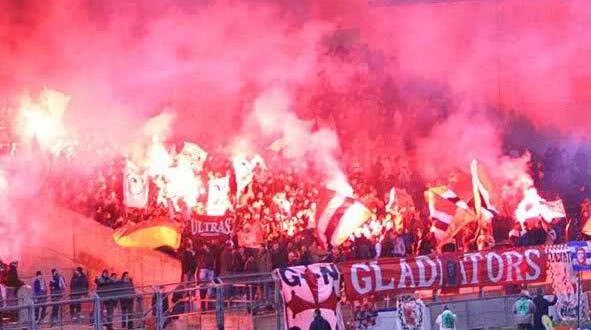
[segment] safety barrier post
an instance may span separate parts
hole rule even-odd
[[[138,310],[137,315],[139,315],[140,319],[139,321],[139,325],[141,328],[145,328],[144,308],[144,304],[143,297],[141,294],[137,299]]]
[[[95,330],[102,330],[102,318],[101,303],[100,298],[98,294],[95,294],[93,298],[94,308],[94,316],[93,314],[94,320]]]
[[[274,296],[275,300],[276,320],[276,329],[278,330],[282,329],[282,327],[283,323],[281,318],[282,314],[282,309],[283,307],[281,302],[280,287],[280,283],[279,279],[275,279],[274,284]]]
[[[31,330],[35,330],[36,326],[35,322],[36,322],[35,318],[34,307],[34,301],[35,300],[31,299],[27,308],[28,309],[29,325],[29,329]]]
[[[224,330],[224,305],[223,296],[224,298],[223,290],[224,292],[223,284],[219,285],[218,287],[218,285],[214,286],[215,293],[216,299],[215,303],[216,313],[216,321],[217,329],[220,330]]]
[[[160,288],[156,288],[157,291],[155,292],[156,296],[156,307],[155,305],[156,311],[156,329],[159,330],[163,330],[163,326],[164,322],[162,306],[163,299],[162,292]]]

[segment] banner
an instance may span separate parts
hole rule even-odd
[[[567,246],[574,271],[587,271],[591,270],[591,242],[582,241],[580,242],[568,242]]]
[[[200,215],[202,216],[197,216],[191,219],[191,231],[193,239],[197,240],[202,239],[212,239],[225,240],[229,239],[232,229],[232,218],[224,216],[210,216]]]
[[[435,289],[455,287],[477,287],[536,282],[546,280],[546,257],[543,247],[531,247],[507,250],[474,252],[461,255],[455,254],[420,256],[413,258],[396,258],[382,259],[375,261],[341,263],[339,267],[344,280],[347,299],[352,300],[362,299],[377,294],[395,294],[403,292],[412,292],[422,289]]]
[[[252,225],[248,224],[245,224],[242,230],[237,233],[238,242],[238,246],[248,248],[260,248],[264,242],[265,238],[264,237],[264,231],[261,224],[256,224]]]
[[[148,205],[149,182],[147,172],[140,172],[140,170],[132,164],[129,161],[126,166],[125,178],[123,183],[124,201],[124,205],[131,208],[144,208]]]
[[[412,295],[402,295],[397,298],[397,314],[396,322],[397,328],[407,330],[423,330],[429,328],[426,326],[429,322],[425,322],[428,316],[426,310],[426,306],[419,297]]]
[[[548,277],[551,281],[554,295],[557,297],[556,312],[560,320],[571,321],[576,320],[577,300],[577,279],[572,266],[568,245],[553,245],[551,246],[546,246],[546,250],[548,270]]]
[[[562,200],[560,199],[553,201],[541,201],[541,215],[547,222],[551,222],[554,218],[562,218],[566,217],[566,213],[564,205]]]
[[[283,297],[285,314],[285,330],[296,329],[310,329],[310,325],[314,322],[326,325],[330,325],[330,329],[336,330],[339,323],[339,329],[343,329],[338,297],[340,292],[339,288],[340,276],[338,268],[333,264],[321,264],[306,265],[274,270],[274,276],[280,280],[281,284],[281,290]]]
[[[229,180],[229,175],[221,178],[213,178],[209,180],[208,198],[207,205],[207,214],[211,216],[221,216],[225,214],[229,203],[228,197],[230,189]]]

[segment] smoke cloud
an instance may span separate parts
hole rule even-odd
[[[377,158],[388,154],[408,161],[421,181],[430,182],[446,175],[454,168],[468,169],[471,158],[477,158],[497,180],[517,191],[527,182],[527,157],[508,157],[505,151],[510,143],[506,129],[513,120],[524,118],[535,128],[522,140],[535,141],[539,130],[551,128],[586,138],[586,124],[591,118],[586,106],[591,102],[591,35],[591,9],[585,0],[555,1],[459,1],[405,4],[389,1],[341,1],[310,0],[287,4],[281,1],[195,1],[173,0],[127,2],[98,0],[68,1],[7,0],[0,3],[0,102],[16,108],[23,91],[36,95],[47,86],[70,96],[64,127],[98,134],[125,148],[136,141],[149,119],[163,112],[171,113],[169,138],[174,141],[190,140],[211,151],[220,145],[255,152],[263,151],[278,138],[288,141],[283,153],[295,164],[318,172],[328,182],[346,183],[340,159],[359,160],[368,170]],[[310,120],[334,119],[338,134],[326,129],[312,130]],[[13,174],[6,164],[1,167],[7,187]],[[4,209],[15,204],[3,197],[1,204]]]

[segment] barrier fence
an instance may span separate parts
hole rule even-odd
[[[283,309],[279,283],[268,274],[250,274],[215,279],[213,283],[204,285],[193,282],[167,284],[156,286],[135,287],[135,294],[118,294],[116,290],[102,290],[83,297],[68,295],[59,296],[31,297],[31,288],[26,286],[19,289],[18,298],[9,298],[15,294],[9,290],[0,306],[0,329],[100,329],[112,327],[119,329],[224,329],[228,330],[283,329]],[[437,311],[444,304],[450,305],[461,317],[462,322],[469,328],[480,328],[486,325],[508,326],[512,324],[511,307],[517,296],[507,295],[504,287],[467,288],[458,293],[446,295],[437,290],[422,290],[417,292],[432,311],[432,317],[437,316]],[[388,310],[396,307],[396,295],[387,295],[380,298],[377,304],[378,310]],[[541,283],[528,288],[533,293],[537,286],[546,286],[545,292],[553,292],[548,284]],[[473,310],[479,317],[471,319]]]
[[[254,275],[216,279],[212,284],[200,285],[193,282],[169,284],[152,287],[138,287],[135,294],[117,294],[117,291],[102,290],[80,298],[72,299],[71,295],[38,297],[32,297],[30,288],[26,286],[19,289],[18,298],[7,298],[2,301],[0,311],[0,329],[93,329],[115,328],[120,329],[167,329],[176,324],[177,328],[240,329],[253,329],[254,325],[244,324],[245,316],[267,315],[267,323],[274,323],[267,329],[275,328],[279,329],[282,324],[281,315],[281,297],[275,280],[268,274],[252,274]]]

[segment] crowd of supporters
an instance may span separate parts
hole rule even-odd
[[[317,203],[322,184],[312,176],[284,166],[257,167],[251,184],[237,197],[232,193],[227,215],[233,218],[233,233],[227,241],[209,242],[193,241],[186,235],[178,254],[182,260],[184,278],[198,275],[197,269],[205,270],[201,277],[206,281],[218,275],[222,276],[256,272],[267,272],[274,268],[292,265],[303,265],[321,261],[336,261],[431,254],[440,247],[431,228],[428,210],[422,199],[423,186],[418,184],[405,159],[379,156],[369,162],[370,167],[364,168],[354,160],[347,165],[348,178],[354,191],[354,196],[373,212],[371,219],[339,247],[320,248],[314,233]],[[59,202],[112,228],[164,217],[174,219],[184,226],[189,226],[185,214],[171,212],[171,208],[157,203],[157,189],[151,182],[149,204],[145,209],[127,209],[123,204],[123,177],[125,161],[121,156],[95,166],[87,164],[88,172],[65,176],[61,172],[57,178],[51,178],[51,188]],[[566,238],[566,220],[554,223],[528,222],[524,229],[515,222],[515,226],[505,238],[495,234],[493,228],[479,228],[476,223],[467,226],[457,235],[452,243],[442,247],[446,251],[471,251],[488,249],[498,245],[521,246],[564,242]],[[232,172],[231,162],[220,155],[210,154],[202,172],[202,182],[207,182],[207,178],[224,176]],[[390,189],[394,186],[417,202],[392,212],[386,209]],[[239,233],[255,227],[262,231],[262,241],[258,249],[240,246]],[[81,162],[84,153],[76,152],[56,158],[55,164],[66,166],[68,162]],[[193,210],[193,214],[205,214],[206,196],[203,189],[198,204]],[[263,156],[272,163],[275,154]],[[532,170],[540,169],[537,163],[532,163]]]

